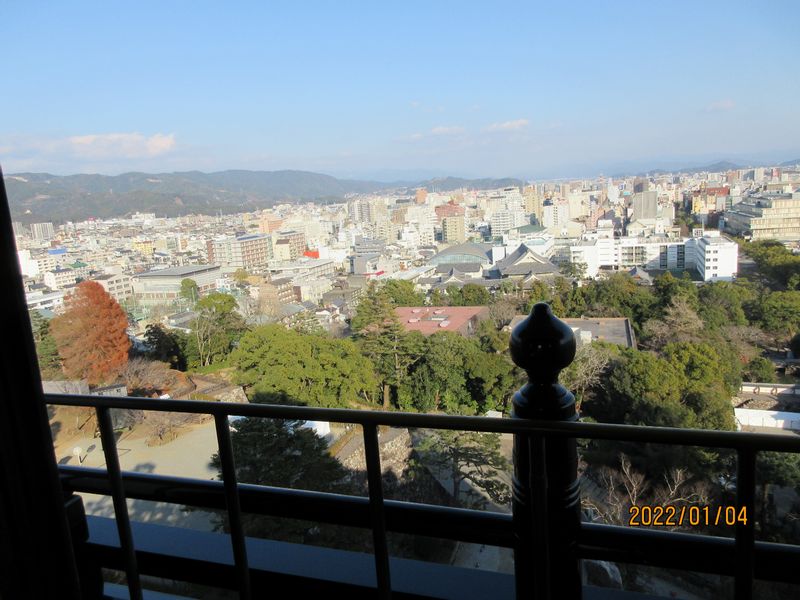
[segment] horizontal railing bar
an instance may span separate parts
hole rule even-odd
[[[733,538],[588,523],[580,523],[578,553],[583,558],[642,564],[727,575],[735,575],[735,542]],[[390,500],[385,500],[387,529],[393,532],[428,536],[511,548],[514,544],[512,515]],[[242,510],[246,512],[365,528],[370,527],[368,498],[302,490],[297,490],[238,483]],[[223,482],[201,480],[144,473],[122,472],[128,498],[188,505],[213,509],[225,509]],[[800,546],[755,542],[755,577],[761,579],[800,583]],[[60,465],[62,484],[67,490],[108,495],[110,486],[103,469]]]
[[[716,536],[589,523],[581,523],[578,539],[578,553],[583,558],[635,564],[639,564],[732,576],[736,574],[736,552],[735,539]],[[800,583],[800,570],[796,569],[800,561],[800,546],[756,541],[754,545],[755,579]]]
[[[512,517],[508,514],[384,499],[387,529],[396,533],[414,534],[495,546],[512,547],[514,542]],[[369,529],[371,525],[368,498],[307,490],[302,490],[238,483],[241,511],[248,513],[321,522]],[[128,498],[220,510],[225,510],[224,486],[221,481],[184,478],[146,473],[123,472],[123,480]],[[105,469],[60,465],[59,470],[63,487],[68,491],[109,495],[111,490]]]
[[[555,436],[651,443],[800,453],[800,436],[759,433],[685,429],[600,423],[565,422],[394,412],[278,405],[154,399],[128,397],[45,394],[45,401],[50,404],[70,406],[102,407],[202,414],[270,418],[408,427],[505,433],[531,432]]]

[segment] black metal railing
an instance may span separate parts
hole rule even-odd
[[[515,554],[515,585],[518,598],[575,598],[581,596],[580,559],[597,559],[727,575],[735,578],[735,598],[751,599],[754,579],[800,583],[800,546],[755,541],[753,518],[737,524],[733,538],[580,522],[574,455],[576,438],[733,449],[737,454],[736,507],[754,515],[756,453],[763,451],[800,453],[800,437],[757,433],[694,430],[577,422],[572,396],[557,383],[558,372],[572,360],[574,346],[563,329],[542,322],[553,318],[548,309],[535,309],[530,318],[516,329],[511,343],[513,360],[528,371],[530,382],[514,397],[515,418],[507,419],[253,404],[47,394],[47,404],[96,408],[107,470],[73,466],[59,466],[64,490],[111,495],[131,598],[141,598],[137,555],[127,511],[126,497],[228,511],[236,577],[227,583],[245,598],[251,597],[251,574],[241,520],[242,512],[366,528],[372,530],[377,594],[385,598],[392,594],[392,580],[386,532],[407,533],[512,548]],[[503,433],[515,435],[513,515],[390,500],[383,498],[377,426]],[[228,423],[231,416],[359,424],[363,429],[369,498],[237,483]],[[109,410],[114,408],[212,415],[215,420],[223,481],[208,481],[141,473],[123,473],[120,469]],[[541,410],[550,401],[552,410]]]

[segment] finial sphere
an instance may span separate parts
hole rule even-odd
[[[544,303],[536,303],[533,308],[530,315],[515,327],[511,335],[509,347],[511,356],[515,364],[528,372],[532,381],[547,381],[556,379],[559,372],[573,361],[576,351],[576,341],[572,329],[565,323],[553,315],[550,305]]]

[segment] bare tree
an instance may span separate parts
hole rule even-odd
[[[704,323],[697,313],[684,298],[677,295],[666,309],[662,319],[650,319],[644,324],[643,331],[645,336],[644,345],[652,349],[658,349],[670,342],[701,342],[705,339],[703,335]]]
[[[711,500],[711,487],[705,482],[693,482],[685,469],[674,468],[664,474],[663,481],[656,485],[648,481],[643,473],[636,471],[632,466],[629,458],[624,454],[619,454],[620,468],[616,469],[605,466],[586,474],[594,484],[582,497],[582,506],[598,516],[605,523],[621,525],[628,525],[631,517],[631,506],[655,506],[679,508],[692,505],[708,505]],[[666,526],[667,530],[676,530],[682,527],[676,520],[675,524]]]

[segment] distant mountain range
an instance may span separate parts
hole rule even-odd
[[[524,185],[520,179],[465,179],[449,177],[415,182],[380,182],[338,179],[328,175],[304,171],[257,171],[232,170],[212,173],[192,172],[152,174],[132,172],[114,176],[84,174],[59,176],[42,173],[19,173],[5,176],[5,182],[13,219],[26,223],[47,221],[58,222],[83,220],[90,217],[105,218],[124,216],[137,212],[154,212],[159,215],[174,216],[193,213],[207,214],[240,212],[266,208],[285,202],[330,202],[343,199],[348,194],[373,192],[392,189],[413,193],[414,189],[423,187],[431,191],[450,191],[463,188],[486,189]]]
[[[612,176],[615,178],[635,175],[637,176],[654,175],[668,173],[681,173],[694,174],[704,172],[723,172],[733,170],[752,168],[754,166],[764,166],[757,163],[739,164],[729,161],[719,161],[710,165],[663,169],[665,168],[653,169],[645,172],[633,173],[623,173]],[[776,166],[783,167],[793,167],[800,164],[800,159],[796,159],[781,163]]]

